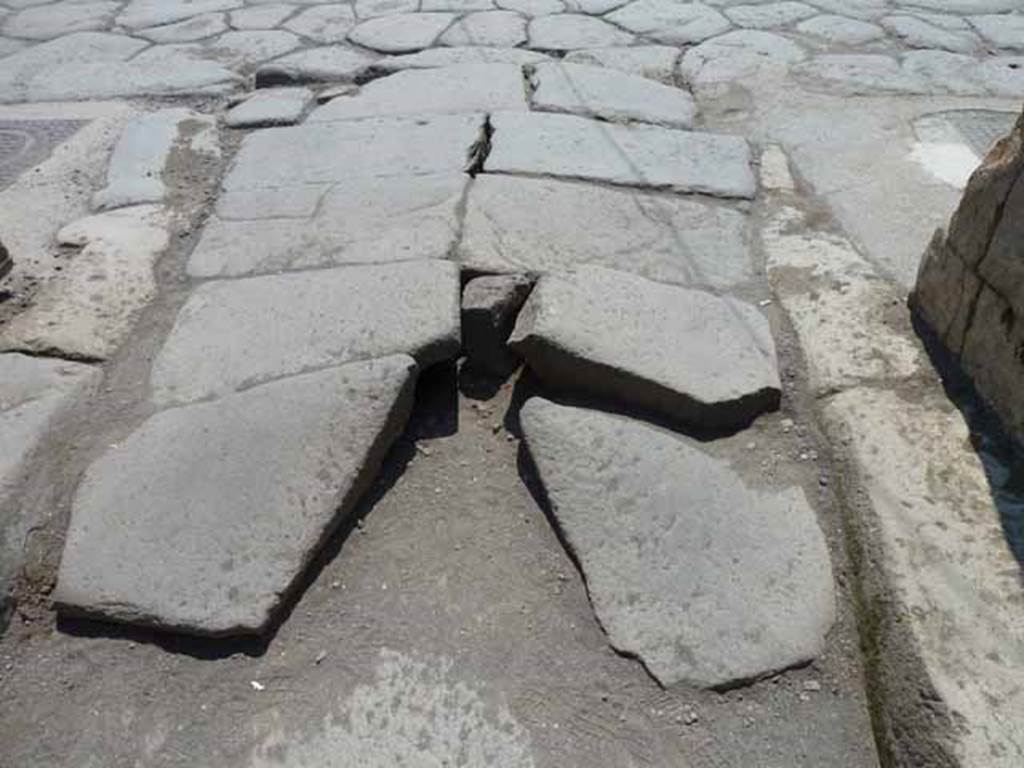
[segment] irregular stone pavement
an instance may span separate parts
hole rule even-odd
[[[276,691],[272,710],[237,709],[250,733],[224,752],[218,716],[183,741],[170,733],[180,710],[145,725],[145,742],[125,748],[109,727],[94,730],[95,753],[166,766],[199,747],[226,765],[320,765],[339,749],[370,766],[421,756],[476,765],[696,764],[871,765],[877,760],[867,715],[870,698],[880,749],[973,765],[1014,765],[1024,746],[1013,720],[991,712],[1012,711],[1020,695],[1001,685],[997,704],[954,691],[964,669],[923,670],[968,736],[932,723],[906,744],[891,739],[920,713],[871,676],[865,693],[857,633],[866,620],[829,486],[810,433],[793,434],[792,416],[810,420],[806,396],[827,396],[828,437],[849,441],[863,464],[857,392],[923,376],[917,345],[884,318],[908,267],[879,247],[914,207],[883,152],[851,151],[898,107],[857,110],[856,98],[995,108],[1024,95],[1024,24],[1015,0],[677,3],[664,0],[360,0],[350,3],[141,0],[100,2],[10,0],[0,8],[0,103],[173,96],[192,109],[153,103],[119,135],[89,217],[66,222],[58,240],[83,250],[0,330],[4,365],[33,365],[24,352],[70,359],[67,382],[43,378],[0,408],[21,449],[4,467],[6,523],[4,582],[37,572],[63,615],[204,635],[271,634],[257,656],[327,642],[310,663],[317,668],[344,647],[373,673],[332,666],[336,693],[285,666],[241,688]],[[506,370],[521,356],[527,371],[496,397],[525,453],[487,459],[503,424],[461,400],[455,429],[405,425],[415,408],[462,352]],[[39,569],[17,544],[47,501],[45,463],[32,455],[74,425],[76,443],[52,492],[71,517]],[[492,614],[504,588],[536,614],[536,645],[552,663],[546,682],[499,637],[519,624]],[[565,562],[556,533],[578,565],[593,611],[518,573],[534,556]],[[403,524],[361,549],[311,564],[374,502]],[[148,681],[165,686],[174,670],[218,706],[245,662],[225,660],[206,686],[184,659],[161,659]],[[836,233],[804,234],[822,214],[789,176],[787,155],[767,142],[786,145],[806,183],[857,237],[857,247]],[[915,142],[916,169],[928,179],[956,177],[973,156]],[[331,570],[358,583],[355,616],[331,616],[325,635],[308,603],[330,612]],[[571,717],[553,682],[567,690],[601,668],[622,714],[604,713],[601,677]],[[552,529],[526,545],[485,512],[509,509]],[[461,282],[477,274],[508,274],[493,299],[460,302]],[[917,616],[951,609],[941,596],[922,602],[910,587],[894,603]],[[0,748],[15,765],[42,765],[44,752],[19,739]],[[616,663],[598,659],[608,647],[639,660],[665,691]],[[76,679],[112,718],[115,682]],[[417,439],[407,490],[392,476],[404,443]],[[27,711],[73,719],[76,703],[51,701]],[[459,575],[441,567],[465,548],[482,553]],[[480,310],[497,315],[482,338],[465,335]],[[13,689],[27,691],[36,670],[19,659]],[[106,385],[90,418],[88,397],[103,362]],[[439,534],[448,515],[484,526]],[[430,579],[390,574],[387,556]],[[857,186],[879,168],[890,187]],[[87,639],[53,634],[53,650]],[[485,491],[465,468],[480,459]],[[130,712],[154,715],[130,693]],[[26,422],[25,401],[46,403]],[[32,726],[36,744],[59,738]],[[464,628],[446,637],[453,614]]]

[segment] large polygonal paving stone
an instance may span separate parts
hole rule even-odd
[[[416,365],[410,357],[399,355],[331,368],[270,383],[212,402],[170,409],[151,417],[90,467],[75,497],[55,599],[59,608],[115,620],[208,635],[262,632],[312,557],[369,486],[391,444],[400,435],[412,406]]]
[[[750,164],[751,160],[749,145],[742,137],[673,130],[654,126],[608,124],[570,115],[506,112],[497,112],[490,118],[494,130],[491,150],[484,164],[484,172],[542,175],[602,181],[615,184],[704,193],[724,197],[752,198],[757,190]]]
[[[168,339],[154,363],[151,379],[154,399],[161,404],[190,402],[240,389],[269,380],[357,360],[402,353],[412,355],[423,367],[454,357],[460,349],[459,272],[455,263],[434,260],[350,267],[206,283],[194,291],[179,314]]]
[[[428,174],[464,170],[471,146],[480,138],[483,120],[481,115],[428,115],[424,116],[373,119],[313,124],[263,130],[248,136],[237,154],[234,164],[223,184],[229,202],[252,196],[266,189],[330,184],[349,180],[356,176],[386,177]]]
[[[722,83],[775,73],[785,73],[790,65],[804,60],[807,54],[801,47],[781,35],[757,30],[737,30],[706,41],[687,50],[680,61],[679,72],[690,86],[697,89]]]
[[[356,96],[336,98],[314,112],[306,121],[311,123],[358,118],[430,113],[485,112],[495,110],[527,109],[524,78],[520,65],[499,64],[466,64],[429,69],[410,69],[370,82]]]
[[[478,13],[469,14],[451,26],[440,38],[440,44],[447,46],[479,46],[514,47],[526,41],[526,20],[518,14],[510,11],[487,11]]]
[[[682,3],[675,0],[638,0],[608,15],[608,20],[619,26],[663,43],[682,45],[696,43],[728,31],[732,25],[728,19],[715,9],[701,3]]]
[[[632,35],[602,20],[574,14],[541,17],[533,19],[529,24],[528,31],[529,47],[543,50],[569,50],[581,48],[628,45],[634,40]]]
[[[323,266],[446,257],[454,245],[458,231],[458,209],[469,177],[461,172],[389,178],[357,177],[329,188],[319,196],[310,216],[287,216],[287,211],[275,211],[272,205],[288,195],[268,197],[243,211],[245,218],[211,216],[188,263],[189,274],[199,277],[226,277]]]
[[[473,182],[468,199],[459,259],[466,268],[479,272],[534,273],[556,272],[584,264],[594,264],[634,273],[660,282],[725,289],[753,281],[756,274],[751,248],[748,217],[739,211],[697,199],[598,186],[582,183],[484,174]]]
[[[349,34],[349,39],[356,44],[385,53],[407,53],[429,48],[456,17],[453,13],[406,13],[372,18],[356,26]]]
[[[560,62],[538,64],[530,77],[535,86],[530,101],[535,110],[571,113],[587,117],[595,117],[617,122],[637,121],[679,128],[691,128],[696,111],[693,100],[688,92],[641,77],[606,68]]]
[[[534,397],[521,410],[522,431],[547,495],[551,510],[582,570],[594,610],[614,648],[638,659],[664,687],[681,682],[707,687],[724,687],[756,679],[819,656],[836,611],[830,555],[812,509],[800,489],[771,490],[749,487],[727,461],[711,456],[697,443],[622,417],[559,405]]]
[[[754,306],[732,298],[721,298],[702,291],[657,283],[629,273],[588,265],[569,272],[543,275],[521,311],[509,343],[547,384],[563,390],[601,397],[707,432],[743,427],[760,414],[779,407],[780,385],[774,344],[767,319]]]
[[[373,65],[374,72],[393,72],[409,69],[422,69],[471,64],[495,64],[500,63],[524,65],[546,61],[549,57],[545,54],[520,48],[498,48],[487,46],[436,47],[418,53],[384,57]]]
[[[116,20],[118,25],[130,28],[144,28],[168,24],[206,13],[231,10],[244,6],[243,0],[131,0]]]
[[[119,7],[116,2],[85,2],[69,3],[65,2],[57,6],[50,5],[25,9],[13,14],[4,20],[2,26],[3,34],[16,38],[46,40],[77,32],[101,30],[109,26],[112,17]]]

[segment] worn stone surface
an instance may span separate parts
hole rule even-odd
[[[401,355],[331,368],[260,386],[213,402],[158,412],[89,468],[76,494],[54,601],[61,610],[101,616],[106,619],[212,635],[262,632],[284,598],[329,534],[349,513],[370,484],[392,442],[400,434],[411,408],[416,366],[411,358]]]
[[[752,489],[727,462],[709,455],[695,442],[619,416],[559,405],[534,397],[522,408],[521,423],[528,447],[541,479],[553,514],[583,572],[594,609],[614,648],[637,658],[664,687],[683,682],[705,687],[721,687],[748,681],[812,659],[820,653],[836,609],[829,553],[812,509],[800,489]]]
[[[632,35],[600,19],[577,15],[567,14],[534,18],[530,23],[528,29],[529,47],[543,50],[568,50],[595,47],[628,45],[634,40]]]
[[[971,25],[989,42],[999,48],[1008,49],[1018,51],[1024,50],[1024,16],[1016,15],[1011,16],[1001,15],[980,15],[969,18]]]
[[[376,17],[360,23],[349,34],[349,39],[356,44],[385,53],[409,53],[430,47],[435,41],[454,21],[456,15],[449,13],[411,13]]]
[[[98,210],[145,203],[159,203],[165,200],[167,193],[164,177],[168,162],[176,148],[183,146],[203,147],[216,146],[216,124],[212,118],[184,108],[170,108],[143,115],[131,121],[124,129],[113,152],[107,171],[107,184],[93,196],[93,204]]]
[[[484,171],[536,174],[593,180],[625,185],[704,193],[725,197],[752,198],[755,193],[755,182],[750,166],[749,146],[741,137],[671,130],[659,127],[609,125],[570,115],[500,112],[490,116],[494,132],[491,151],[484,164]]]
[[[475,180],[468,196],[463,235],[459,248],[459,260],[469,269],[487,272],[557,272],[587,263],[635,273],[662,282],[727,290],[753,281],[756,273],[745,214],[707,201],[554,180],[518,178],[484,174]]]
[[[969,375],[982,397],[989,401],[1014,435],[1024,440],[1024,392],[1019,385],[1024,368],[1024,328],[1019,319],[1024,316],[1024,255],[1021,244],[1021,216],[1024,211],[1024,183],[1020,182],[1024,161],[1024,120],[1022,116],[1009,135],[998,143],[971,177],[958,208],[951,219],[947,233],[937,233],[922,259],[910,304]]]
[[[421,69],[469,64],[498,64],[502,63],[521,65],[536,63],[550,58],[544,53],[517,48],[498,48],[486,46],[461,46],[434,48],[416,53],[385,57],[374,63],[373,70],[383,72],[394,72],[407,69]]]
[[[339,43],[344,41],[349,32],[357,23],[355,13],[349,5],[337,4],[334,5],[315,6],[296,15],[284,24],[285,28],[314,42],[321,44]]]
[[[517,315],[533,285],[529,277],[522,275],[486,275],[469,280],[463,291],[461,316],[464,351],[471,365],[480,370],[499,376],[511,373],[518,365],[519,359],[506,344],[515,323]]]
[[[704,430],[730,429],[744,425],[761,413],[778,408],[780,388],[774,344],[766,318],[750,304],[694,290],[656,283],[628,273],[586,265],[568,273],[542,276],[519,316],[510,344],[542,379],[560,389],[601,396]]]
[[[524,80],[521,68],[514,64],[465,64],[437,68],[404,70],[366,84],[356,96],[334,100],[312,112],[308,123],[398,115],[470,112],[527,109]]]
[[[172,24],[139,30],[136,35],[157,43],[179,43],[190,42],[221,34],[229,29],[222,13],[212,13],[201,15]]]
[[[487,46],[512,48],[526,41],[526,20],[517,13],[506,11],[485,11],[470,14],[457,21],[440,37],[439,44],[447,46]]]
[[[262,62],[282,56],[297,48],[302,44],[300,38],[294,34],[284,30],[248,30],[228,32],[211,41],[204,54],[238,69],[249,70]]]
[[[72,257],[58,279],[47,283],[30,308],[15,317],[0,330],[0,349],[59,355],[67,358],[92,360],[105,359],[115,351],[132,326],[135,314],[154,297],[156,289],[153,267],[168,245],[166,212],[162,207],[145,205],[124,208],[83,219],[64,228],[57,237],[61,242],[81,246],[82,250]]]
[[[63,4],[57,8],[52,6],[28,8],[13,14],[0,23],[0,30],[6,35],[16,38],[43,40],[48,40],[76,32],[103,30],[108,26],[113,15],[118,9],[117,2],[77,2]]]
[[[199,277],[226,277],[323,266],[445,257],[453,249],[458,231],[458,210],[468,179],[462,172],[387,178],[362,177],[351,179],[318,193],[307,216],[295,216],[276,205],[292,194],[287,187],[279,195],[250,199],[248,204],[219,208],[222,214],[211,216],[188,263],[188,274]]]
[[[258,91],[230,110],[225,117],[225,121],[228,126],[237,128],[291,125],[299,121],[306,109],[314,101],[314,94],[310,89],[303,87],[283,87],[266,89]]]
[[[470,147],[478,140],[483,122],[482,115],[432,115],[318,123],[260,131],[247,137],[236,156],[234,164],[223,185],[227,202],[261,192],[294,194],[286,191],[273,192],[274,188],[331,184],[358,176],[384,177],[417,175],[464,170]]]
[[[856,511],[872,557],[870,589],[885,596],[876,619],[875,637],[880,649],[875,683],[887,702],[879,721],[887,734],[914,733],[913,739],[889,736],[888,743],[897,763],[1013,768],[1024,748],[1024,728],[1015,713],[1024,707],[1024,677],[1017,660],[1024,652],[1022,637],[1024,605],[1020,583],[1020,564],[1007,545],[1002,508],[992,500],[1002,467],[995,465],[988,474],[962,415],[952,407],[937,381],[910,391],[859,387],[832,397],[825,407],[826,428],[833,445],[845,454],[864,491],[865,502]]]
[[[356,360],[402,353],[411,354],[423,367],[454,357],[459,351],[459,269],[450,262],[437,260],[351,267],[205,283],[190,295],[153,367],[152,380],[154,400],[164,404],[189,402],[224,394],[268,380]]]
[[[230,23],[233,28],[241,30],[250,29],[272,29],[276,28],[291,15],[296,12],[296,6],[289,4],[268,4],[233,10],[229,15]]]
[[[375,57],[364,52],[340,46],[330,46],[302,50],[264,64],[256,70],[255,81],[258,88],[276,85],[298,84],[341,81],[346,82],[354,80],[374,63]]]
[[[534,87],[530,97],[532,108],[541,111],[562,112],[603,119],[615,122],[637,121],[677,128],[688,128],[692,126],[696,111],[692,97],[686,91],[606,68],[559,62],[537,64],[530,77]]]
[[[241,80],[237,74],[210,58],[205,49],[188,45],[159,46],[144,50],[148,43],[121,35],[93,32],[80,32],[19,51],[5,58],[0,73],[0,102],[76,100],[125,96],[220,93],[233,87]]]
[[[798,31],[824,39],[831,42],[852,45],[860,45],[884,37],[885,33],[882,28],[872,23],[837,15],[825,14],[804,21],[797,25]]]
[[[609,14],[607,18],[615,24],[662,43],[677,45],[694,44],[728,31],[731,25],[728,19],[717,10],[701,3],[679,3],[672,0],[637,0]]]
[[[119,25],[133,29],[160,26],[187,19],[200,14],[231,10],[243,6],[243,0],[131,0],[116,20]]]
[[[732,6],[725,9],[724,13],[733,23],[744,28],[767,29],[789,26],[794,23],[813,16],[818,13],[817,9],[804,3],[786,0],[782,2],[773,2],[761,4],[743,5]]]
[[[578,50],[568,53],[563,60],[567,63],[602,66],[628,73],[641,76],[671,84],[677,62],[680,56],[680,50],[671,46],[655,45],[639,45],[627,47],[616,46]]]
[[[790,66],[806,58],[806,53],[800,46],[777,34],[755,30],[738,30],[711,39],[687,50],[680,61],[679,72],[692,87],[701,88],[773,74],[784,74]]]

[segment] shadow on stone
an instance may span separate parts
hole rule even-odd
[[[912,322],[952,404],[961,412],[969,428],[971,443],[982,464],[1007,542],[1017,562],[1024,568],[1024,446],[1013,440],[993,408],[982,399],[968,375],[927,324],[914,311]]]

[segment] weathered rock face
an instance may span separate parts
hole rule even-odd
[[[911,302],[912,308],[935,333],[973,381],[980,395],[993,406],[1011,433],[1024,441],[1024,318],[1024,114],[1008,137],[999,142],[970,180],[947,232],[937,232],[922,260]]]

